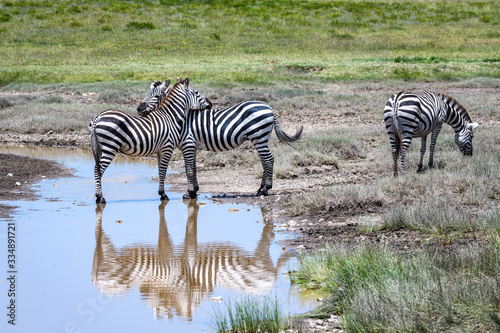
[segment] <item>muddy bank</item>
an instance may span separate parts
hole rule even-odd
[[[0,199],[2,202],[0,205],[0,218],[8,218],[15,207],[11,206],[7,201],[28,200],[36,200],[37,193],[32,189],[32,185],[44,179],[50,179],[64,177],[71,177],[72,171],[66,168],[57,162],[46,160],[10,154],[0,154]]]

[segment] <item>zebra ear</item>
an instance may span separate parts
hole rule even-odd
[[[166,88],[167,87],[170,85],[171,80],[169,79],[167,79],[164,84]]]
[[[472,130],[473,129],[477,127],[478,126],[480,125],[477,123],[469,123],[467,127]]]
[[[188,77],[186,77],[184,81],[185,88],[188,89],[189,87],[189,83],[190,81]]]
[[[152,89],[160,85],[161,83],[161,81],[153,81],[151,84],[150,89]]]
[[[177,82],[180,82],[181,80],[181,78],[179,76],[177,79]]]

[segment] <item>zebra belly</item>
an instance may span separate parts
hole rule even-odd
[[[220,144],[216,145],[212,143],[208,143],[202,138],[197,138],[195,142],[196,142],[196,149],[198,150],[202,150],[216,152],[228,151],[233,149],[241,145],[243,142],[248,140],[249,139],[245,138],[242,140],[237,142],[237,144],[233,146],[227,147],[224,146]]]

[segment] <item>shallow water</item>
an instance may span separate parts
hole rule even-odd
[[[7,244],[7,223],[15,223],[15,285],[16,297],[8,297],[9,281],[0,277],[1,308],[5,309],[0,324],[0,331],[31,332],[193,332],[209,331],[213,307],[225,304],[212,301],[212,297],[221,297],[223,301],[249,295],[263,295],[275,297],[283,304],[286,313],[294,314],[310,309],[310,304],[303,300],[284,272],[297,263],[292,253],[283,251],[277,241],[285,237],[275,231],[272,224],[263,223],[262,210],[258,207],[241,204],[215,204],[202,193],[197,200],[182,201],[182,193],[167,192],[171,200],[161,205],[157,192],[157,182],[153,179],[157,174],[156,161],[125,158],[115,160],[104,174],[103,191],[107,201],[106,206],[96,206],[94,200],[93,162],[91,156],[78,150],[3,146],[0,152],[20,154],[56,160],[75,170],[76,178],[45,179],[36,185],[40,199],[34,202],[14,201],[8,203],[19,207],[10,220],[2,220],[0,234],[3,244]],[[15,326],[8,324],[7,307],[12,298],[15,302],[16,308]],[[6,264],[7,250],[3,245],[2,275],[8,277]]]

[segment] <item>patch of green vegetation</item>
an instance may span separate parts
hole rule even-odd
[[[127,23],[126,27],[131,29],[144,30],[152,30],[156,28],[154,24],[147,22],[137,22],[134,21]]]
[[[498,236],[489,243],[479,246],[473,246],[444,253],[431,248],[413,251],[406,255],[384,246],[372,247],[366,246],[354,247],[347,245],[335,244],[302,256],[300,269],[292,274],[292,278],[294,282],[308,288],[323,290],[331,294],[323,306],[309,314],[318,317],[326,317],[333,313],[343,315],[345,331],[362,332],[382,331],[387,332],[458,331],[471,331],[494,332],[500,328],[500,297],[500,240]]]
[[[225,80],[250,85],[273,85],[277,82],[360,79],[447,80],[479,76],[500,77],[496,59],[499,49],[498,32],[500,4],[494,1],[475,2],[463,1],[444,2],[424,1],[413,3],[405,1],[337,1],[315,0],[306,2],[282,0],[275,1],[259,0],[250,4],[240,0],[208,1],[125,1],[105,0],[97,2],[85,0],[76,5],[71,0],[39,1],[11,0],[0,5],[0,29],[2,36],[0,43],[0,85],[16,82],[81,82],[127,80],[149,81],[167,72],[173,76],[188,75],[202,82],[213,83]],[[387,70],[380,65],[381,61],[390,66]],[[405,68],[408,64],[419,68]]]
[[[288,320],[284,314],[277,299],[269,297],[248,297],[237,299],[234,303],[229,300],[225,302],[225,310],[215,305],[212,317],[212,329],[216,332],[220,333],[239,332],[257,333],[260,332],[277,333],[282,332],[289,326]]]

